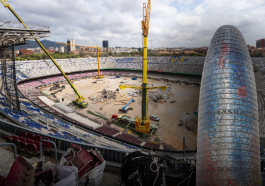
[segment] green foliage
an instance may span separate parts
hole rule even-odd
[[[44,53],[45,54],[40,54],[24,55],[20,55],[19,54],[20,58],[16,58],[17,61],[32,60],[38,60],[49,59],[49,57]],[[72,58],[79,58],[84,56],[84,54],[76,55],[73,54],[67,55],[67,53],[64,53],[56,52],[50,55],[55,59],[59,59]]]
[[[158,143],[162,141],[158,138],[156,138],[155,137],[154,142]]]
[[[251,55],[251,57],[264,57],[260,54],[256,54],[258,55]]]
[[[125,52],[115,53],[117,52],[111,53],[113,52],[103,53],[102,53],[100,57],[106,57],[110,56],[117,57],[130,57],[143,56],[143,51],[134,51],[130,53]],[[16,56],[16,61],[33,60],[42,60],[49,59],[49,58],[45,53],[43,54],[22,55],[21,55],[21,53],[20,52],[17,58]],[[67,55],[67,53],[64,53],[56,52],[50,55],[55,59],[77,58],[80,58],[85,56],[87,54],[83,53],[80,53],[80,55],[75,55],[73,54]],[[190,53],[188,54],[184,52],[182,52],[174,54],[160,54],[149,52],[146,54],[149,56],[205,56],[205,55],[197,53]],[[97,55],[91,55],[91,57],[97,57]],[[262,57],[259,55],[255,56],[252,57]]]

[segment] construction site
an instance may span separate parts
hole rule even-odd
[[[153,87],[167,86],[167,90],[153,89],[147,91],[148,99],[148,111],[149,117],[152,115],[158,117],[160,121],[151,120],[151,126],[155,126],[158,122],[158,130],[150,137],[149,133],[145,136],[151,141],[158,142],[165,142],[173,148],[177,150],[182,150],[182,140],[183,136],[186,136],[186,149],[196,149],[197,119],[197,109],[199,98],[199,87],[193,84],[189,85],[182,83],[171,83],[160,80],[148,79],[148,86]],[[133,120],[137,117],[141,117],[141,102],[142,104],[141,90],[128,88],[121,90],[118,85],[125,84],[128,86],[137,87],[141,86],[142,78],[136,78],[107,75],[100,79],[90,78],[86,78],[74,81],[74,85],[84,97],[86,102],[88,102],[88,106],[84,109],[75,106],[72,102],[76,96],[72,93],[70,85],[61,83],[61,86],[65,86],[65,88],[59,88],[55,90],[50,90],[52,86],[42,87],[39,89],[46,93],[47,97],[66,106],[76,112],[93,117],[91,113],[101,116],[105,118],[110,118],[114,115],[120,116],[123,115],[129,116]],[[131,126],[123,131],[138,138],[139,136],[135,131]],[[109,126],[115,128],[121,131],[126,126],[118,125],[114,123]],[[124,112],[120,110],[127,104],[129,103],[127,107],[128,110]],[[101,124],[108,125],[104,119]]]

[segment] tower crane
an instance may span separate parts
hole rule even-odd
[[[142,30],[143,30],[142,34],[144,38],[143,60],[143,77],[142,86],[140,87],[134,87],[130,86],[120,85],[120,89],[131,88],[141,89],[142,91],[142,101],[141,118],[136,118],[135,121],[135,130],[139,132],[145,133],[149,133],[150,131],[150,120],[148,117],[148,112],[147,93],[147,89],[157,89],[166,90],[167,88],[166,86],[158,87],[147,87],[147,40],[149,29],[150,18],[151,8],[151,0],[148,0],[148,3],[143,3],[143,11]]]
[[[83,100],[85,100],[84,96],[81,96],[70,80],[63,71],[60,67],[48,52],[44,46],[42,45],[38,39],[35,39],[35,40],[39,45],[52,61],[60,72],[61,72],[72,88],[76,94],[77,99],[73,101],[76,105],[82,108],[86,108],[88,105],[88,103]],[[23,24],[25,28],[29,28],[27,26],[11,7],[9,3],[7,3],[7,0],[0,0],[0,1],[4,6],[4,7],[9,9],[18,20],[19,22]],[[34,36],[33,33],[32,36]]]
[[[99,48],[98,46],[96,47],[88,46],[74,45],[63,43],[56,43],[54,44],[67,45],[76,46],[81,47],[92,48],[96,48],[97,50],[97,54],[98,68],[98,78],[102,78],[104,77],[100,75],[99,59],[99,52],[101,52],[100,46]]]

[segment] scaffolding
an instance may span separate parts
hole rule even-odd
[[[26,40],[34,40],[32,39],[47,37],[47,33],[49,33],[48,27],[44,27],[40,26],[32,25],[28,28],[24,28],[24,24],[7,21],[0,20],[0,58],[1,72],[0,89],[1,93],[5,98],[5,103],[11,108],[15,110],[20,110],[20,99],[23,99],[23,96],[19,92],[17,86],[16,70],[15,59],[15,55],[14,46],[26,44]],[[11,46],[11,60],[8,58],[7,60],[7,51]]]

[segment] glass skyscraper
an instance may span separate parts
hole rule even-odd
[[[240,31],[235,26],[226,25],[219,28],[215,33],[211,41],[205,61],[202,78],[200,93],[198,120],[197,152],[196,181],[198,186],[217,185],[259,185],[260,181],[260,161],[259,138],[258,110],[257,95],[253,69],[246,43]]]

